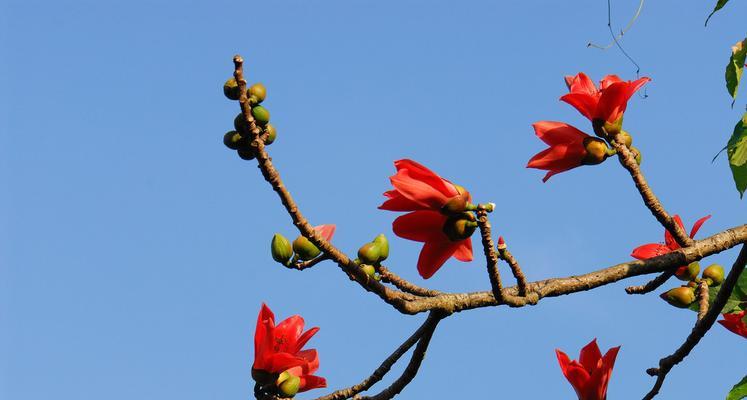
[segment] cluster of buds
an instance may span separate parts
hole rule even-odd
[[[262,130],[260,134],[264,138],[264,145],[270,145],[275,141],[277,134],[275,127],[269,123],[270,119],[270,115],[268,110],[260,104],[266,99],[266,89],[264,85],[259,82],[247,88],[246,93],[251,109],[252,116],[257,126]],[[247,160],[255,159],[254,151],[251,146],[251,133],[245,117],[243,113],[239,113],[234,120],[234,130],[229,131],[224,135],[223,142],[229,149],[236,150],[240,158]],[[239,100],[242,94],[239,86],[237,82],[234,78],[229,78],[223,86],[224,94],[229,100]]]
[[[273,259],[277,262],[287,267],[300,261],[309,261],[313,260],[321,255],[322,251],[307,238],[303,236],[299,235],[292,243],[280,233],[276,233],[271,240],[271,254]],[[314,228],[326,241],[331,240],[335,230],[335,225],[320,225]]]
[[[699,262],[695,261],[686,266],[681,266],[676,270],[675,275],[678,279],[688,282],[686,284],[669,290],[661,294],[660,297],[671,305],[680,308],[686,308],[693,304],[696,300],[696,295],[695,290],[703,280],[709,287],[719,286],[724,280],[724,271],[723,267],[717,264],[713,264],[703,270],[701,277],[699,279],[700,266]]]
[[[355,261],[368,276],[376,280],[380,279],[379,275],[376,272],[376,267],[380,266],[381,262],[387,259],[389,254],[389,245],[388,240],[384,234],[380,234],[374,238],[374,240],[361,246],[358,251],[358,257]]]

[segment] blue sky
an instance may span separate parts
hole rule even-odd
[[[390,235],[390,268],[414,282],[449,291],[486,290],[489,286],[483,264],[450,261],[434,278],[424,283],[414,270],[420,244],[393,238],[390,226],[396,214],[378,210],[396,158],[414,158],[469,189],[478,202],[495,201],[494,230],[505,237],[530,280],[583,273],[626,260],[636,245],[662,240],[663,231],[642,204],[626,172],[614,161],[561,174],[542,184],[543,172],[524,168],[529,157],[546,147],[532,135],[531,123],[540,120],[562,120],[589,131],[588,123],[573,108],[560,102],[564,75],[585,71],[595,79],[611,72],[632,80],[636,70],[617,50],[586,49],[588,41],[608,42],[605,1],[448,2],[444,1],[65,1],[6,0],[0,3],[0,288],[0,397],[17,400],[68,399],[245,399],[251,397],[252,334],[260,303],[266,301],[280,319],[296,313],[321,330],[311,343],[321,353],[321,371],[333,389],[353,384],[369,374],[425,317],[402,316],[350,282],[330,263],[303,273],[286,270],[271,261],[268,244],[275,231],[294,238],[291,222],[253,163],[241,161],[220,143],[238,109],[220,91],[236,52],[246,57],[249,81],[262,81],[268,88],[267,106],[279,133],[270,151],[288,186],[313,224],[336,223],[334,243],[350,254],[380,232]],[[630,297],[622,289],[642,278],[577,295],[543,300],[539,307],[484,309],[461,313],[440,324],[422,371],[400,398],[573,398],[572,390],[560,373],[553,351],[559,347],[573,356],[595,336],[603,349],[622,344],[609,389],[609,399],[640,398],[654,381],[643,372],[677,347],[689,332],[695,314],[671,308],[654,295]],[[744,94],[733,110],[722,80],[731,44],[744,37],[745,4],[733,2],[702,27],[712,3],[648,2],[634,28],[625,35],[623,45],[652,79],[645,99],[634,97],[626,114],[626,127],[643,153],[645,174],[667,208],[690,224],[702,215],[714,214],[701,231],[702,237],[743,222],[745,202],[739,200],[724,158],[709,162],[726,142],[745,102]],[[662,397],[721,398],[743,375],[747,350],[742,339],[716,326],[683,364],[669,374]],[[613,24],[626,24],[639,2],[614,1]],[[732,250],[706,260],[729,265],[737,253]],[[321,389],[298,398],[325,394]]]

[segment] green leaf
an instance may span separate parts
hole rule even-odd
[[[725,73],[726,87],[733,100],[732,107],[736,98],[745,63],[745,59],[747,55],[747,38],[737,43],[732,47],[732,52]]]
[[[727,396],[726,400],[739,400],[744,399],[747,395],[747,376],[745,376],[740,382],[733,386],[733,387]]]
[[[718,0],[718,1],[713,11],[710,13],[705,22],[706,27],[708,23],[708,22],[713,15],[727,4],[729,0]]]
[[[729,163],[737,189],[742,197],[747,187],[747,113],[745,113],[740,121],[736,125],[733,133],[727,145],[727,151]]]

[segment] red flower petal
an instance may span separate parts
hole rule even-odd
[[[669,247],[659,243],[651,243],[640,246],[633,250],[631,256],[639,260],[643,260],[659,256],[668,253],[672,251]]]
[[[420,242],[426,242],[435,235],[445,237],[442,231],[444,223],[446,222],[447,217],[440,213],[435,211],[425,210],[410,212],[397,218],[393,222],[393,231],[398,236],[407,239]]]
[[[612,83],[622,82],[622,80],[619,76],[612,74],[614,75],[608,75],[603,78],[600,82],[600,90],[604,90],[609,87]]]
[[[574,389],[579,398],[582,399],[584,394],[585,389],[589,380],[590,376],[580,363],[575,361],[571,361],[567,354],[556,348],[556,355],[562,372]]]
[[[585,400],[606,400],[607,396],[606,395],[609,381],[620,346],[609,349],[601,361],[599,368],[595,369],[591,375],[588,384]]]
[[[314,227],[314,230],[321,235],[324,240],[329,242],[332,238],[335,232],[336,226],[337,225],[329,224],[327,225],[321,225]]]
[[[600,350],[596,342],[596,338],[590,342],[590,343],[583,347],[580,353],[580,357],[579,361],[589,373],[592,373],[598,366],[599,361],[603,358]]]
[[[534,129],[536,136],[549,145],[567,144],[580,141],[589,136],[585,133],[571,125],[562,122],[552,121],[538,121],[532,125]]]
[[[389,198],[389,200],[387,200],[377,208],[384,210],[395,211],[412,211],[422,209],[426,209],[418,203],[411,200],[403,196],[396,190],[392,190],[384,193],[385,196]]]
[[[417,265],[418,272],[424,279],[428,279],[436,273],[440,268],[457,250],[461,242],[453,242],[448,239],[445,234],[441,234],[442,237],[432,238],[424,244],[419,257]]]
[[[598,91],[592,80],[584,73],[578,73],[571,82],[568,86],[571,93],[580,93],[595,96],[598,94]]]
[[[695,222],[690,233],[690,238],[694,238],[695,234],[697,234],[697,233],[705,221],[706,221],[711,218],[711,214],[701,218]]]
[[[582,144],[577,146],[571,145],[555,145],[542,151],[531,158],[527,165],[528,168],[556,170],[568,170],[580,166],[585,153],[585,149]]]
[[[457,260],[464,262],[471,262],[473,259],[473,253],[472,242],[471,238],[469,238],[459,242],[459,245],[453,255]]]
[[[327,387],[327,383],[325,378],[320,377],[312,375],[307,375],[305,376],[300,376],[301,380],[299,388],[299,392],[302,392],[318,388],[323,388]]]
[[[297,340],[295,346],[296,348],[294,352],[299,352],[315,334],[319,331],[319,327],[313,327],[308,330],[301,335]]]
[[[679,244],[676,241],[672,235],[668,230],[665,230],[665,243],[671,250],[675,250],[680,248]],[[684,230],[685,229],[682,221],[679,215],[673,215],[673,219],[678,226]]]
[[[596,112],[598,100],[595,96],[583,93],[569,93],[561,97],[560,100],[569,104],[575,108],[588,119],[593,120]]]

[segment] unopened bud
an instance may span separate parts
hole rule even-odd
[[[290,242],[282,234],[276,233],[273,237],[271,243],[271,252],[272,256],[275,261],[284,265],[287,265],[293,255],[293,251]]]
[[[301,381],[299,377],[289,373],[290,372],[286,371],[281,373],[276,384],[278,388],[278,392],[284,397],[288,398],[293,397],[299,392],[300,386]]]
[[[606,160],[608,156],[607,149],[608,149],[607,145],[604,140],[598,138],[592,137],[586,137],[583,141],[583,145],[586,151],[586,154],[582,160],[582,164],[587,165],[594,165],[599,164]]]
[[[686,286],[693,288],[696,288],[698,285],[698,281],[691,281],[687,283]]]
[[[712,283],[709,285],[715,286],[719,286],[724,280],[724,270],[722,266],[717,264],[712,264],[703,271],[703,278],[711,279]]]
[[[233,150],[237,150],[239,148],[242,137],[237,131],[229,131],[224,135],[223,140],[224,145]]]
[[[250,149],[239,149],[237,152],[240,158],[244,160],[253,160],[255,157],[254,152]]]
[[[265,86],[261,83],[257,83],[253,85],[248,89],[248,95],[252,97],[255,97],[257,101],[256,102],[255,104],[261,103],[266,97],[266,90]]]
[[[622,114],[615,122],[606,122],[605,120],[604,127],[604,131],[607,133],[608,137],[613,137],[622,131],[623,118]]]
[[[361,266],[361,270],[369,276],[373,278],[375,277],[376,271],[374,267],[372,265],[368,264],[364,264]]]
[[[501,236],[499,236],[497,246],[497,248],[499,251],[504,250],[507,248],[503,237]]]
[[[686,308],[694,302],[696,298],[695,293],[693,288],[688,286],[672,288],[668,291],[661,294],[660,297],[666,301],[671,305],[681,308]]]
[[[630,147],[632,145],[632,141],[633,141],[632,137],[627,131],[623,130],[622,129],[617,137],[618,141],[626,146],[626,147]]]
[[[363,264],[368,264],[372,265],[378,262],[380,257],[380,251],[378,245],[372,242],[363,245],[358,251],[358,257]]]
[[[443,231],[451,241],[457,241],[463,240],[469,238],[474,232],[478,226],[475,220],[475,216],[471,213],[462,213],[457,215],[448,217],[443,226]]]
[[[460,194],[453,197],[447,201],[441,209],[442,213],[447,215],[456,214],[464,212],[467,208],[469,196],[468,194]]]
[[[263,125],[267,124],[270,120],[270,116],[269,111],[262,106],[256,106],[251,109],[251,112],[258,124]]]
[[[248,131],[246,121],[244,116],[243,113],[240,113],[235,117],[234,122],[234,129],[239,132],[244,132]]]
[[[374,239],[374,243],[378,245],[379,251],[379,262],[383,261],[387,259],[389,254],[389,245],[388,240],[384,234],[380,234]]]
[[[642,161],[642,155],[639,149],[636,148],[631,146],[630,149],[632,153],[635,158],[636,163],[639,165],[641,165]]]
[[[269,145],[273,143],[276,139],[277,134],[274,126],[268,123],[265,127],[265,130],[268,134],[266,139],[265,140],[265,145]]]
[[[229,78],[224,84],[223,88],[224,94],[228,99],[233,100],[239,100],[241,94],[237,82],[234,78]]]
[[[696,261],[691,263],[686,266],[682,266],[678,268],[675,272],[675,276],[679,279],[683,281],[694,281],[697,277],[700,270],[700,264]]]
[[[300,260],[308,261],[313,259],[317,257],[322,252],[317,247],[306,238],[302,236],[297,237],[292,244],[292,248]]]

